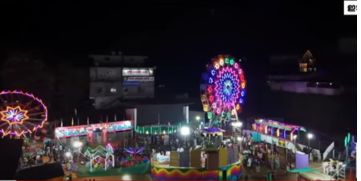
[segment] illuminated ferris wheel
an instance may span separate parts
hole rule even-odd
[[[47,120],[48,116],[47,108],[42,101],[38,98],[31,94],[20,91],[2,91],[0,94],[0,133],[3,137],[8,136],[21,137],[31,133],[42,127]]]
[[[201,98],[203,106],[203,110],[208,113],[207,114],[208,119],[212,120],[216,119],[229,120],[233,117],[238,118],[237,114],[242,111],[242,105],[244,104],[244,100],[246,92],[246,82],[243,70],[238,62],[236,62],[234,57],[227,55],[220,55],[212,59],[211,63],[207,65],[207,71],[203,74],[201,88]]]

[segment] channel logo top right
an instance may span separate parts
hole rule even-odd
[[[357,15],[357,0],[344,0],[344,15]]]

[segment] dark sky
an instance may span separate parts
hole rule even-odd
[[[270,54],[286,53],[301,54],[307,49],[311,49],[320,59],[328,59],[333,56],[337,47],[337,42],[340,37],[349,37],[356,38],[356,17],[343,16],[343,2],[334,0],[325,2],[305,1],[205,1],[184,2],[176,0],[160,0],[146,3],[139,1],[126,2],[115,4],[108,2],[67,2],[59,1],[45,4],[41,2],[1,2],[0,9],[1,35],[0,47],[2,53],[6,53],[10,50],[28,50],[45,51],[64,54],[82,54],[114,50],[120,50],[127,54],[140,54],[149,56],[151,61],[159,67],[160,75],[158,81],[166,83],[172,82],[176,78],[180,83],[184,83],[191,79],[197,80],[190,83],[192,87],[199,85],[198,78],[206,63],[214,56],[221,53],[229,53],[238,57],[246,57],[252,73],[257,75],[257,67],[261,70],[267,69],[264,64]],[[329,63],[338,65],[330,58]],[[177,89],[183,86],[172,85]],[[347,64],[356,64],[356,59],[355,61]]]

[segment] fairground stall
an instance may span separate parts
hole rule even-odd
[[[146,174],[150,169],[149,159],[143,152],[145,147],[139,147],[132,145],[133,131],[132,121],[128,120],[123,121],[104,123],[74,126],[64,127],[59,127],[55,129],[55,136],[65,146],[65,161],[66,163],[65,170],[76,174],[76,177],[102,176],[111,175],[117,175],[126,173],[141,174]]]
[[[256,119],[252,125],[252,131],[253,129],[252,137],[253,141],[262,141],[271,144],[275,144],[275,145],[280,147],[284,147],[288,149],[293,150],[295,149],[294,144],[297,140],[297,138],[300,132],[305,132],[306,130],[304,127],[300,126],[283,123],[276,121],[268,119]]]
[[[135,129],[136,136],[138,145],[149,145],[146,147],[152,147],[161,145],[165,146],[173,144],[173,141],[175,144],[175,139],[178,128],[179,129],[180,125],[173,125],[167,124],[169,125],[153,125],[137,126]]]
[[[250,137],[252,142],[260,142],[270,144],[272,150],[277,150],[276,147],[284,149],[277,149],[279,153],[280,152],[286,156],[285,163],[280,165],[285,165],[293,169],[301,169],[309,167],[309,157],[308,153],[305,153],[297,149],[297,139],[301,132],[305,132],[306,130],[304,127],[295,125],[288,124],[268,119],[256,119],[252,126],[252,131],[249,131]]]
[[[153,179],[158,180],[237,180],[241,177],[242,167],[241,163],[239,160],[239,151],[236,145],[230,145],[223,147],[210,149],[197,147],[188,149],[180,148],[175,151],[167,151],[153,154],[151,164],[151,174]]]
[[[63,127],[57,127],[55,130],[55,134],[56,138],[60,140],[64,143],[70,144],[72,141],[77,140],[85,141],[90,144],[101,144],[105,145],[109,142],[112,142],[113,140],[128,140],[132,133],[132,121],[128,120],[123,121],[104,123],[100,123],[94,124],[82,125]],[[127,144],[123,141],[123,142],[119,144]]]

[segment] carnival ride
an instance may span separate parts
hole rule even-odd
[[[114,149],[113,148],[111,145],[112,144],[107,144],[106,147],[101,146],[103,145],[98,145],[97,147],[93,148],[90,147],[86,148],[83,154],[88,160],[87,165],[88,168],[91,173],[94,169],[102,168],[103,166],[104,170],[106,170],[110,167],[114,167],[115,165]]]
[[[202,78],[201,91],[201,99],[203,107],[204,112],[206,112],[208,119],[212,121],[214,125],[215,124],[219,124],[221,122],[228,122],[233,119],[238,120],[238,113],[242,111],[242,105],[244,104],[245,100],[244,100],[246,92],[246,81],[244,73],[239,63],[240,62],[235,61],[234,57],[227,55],[220,55],[214,58],[213,58],[211,63],[207,65],[207,71],[203,74]]]
[[[236,180],[240,177],[242,168],[240,160],[239,148],[237,144],[222,145],[223,133],[226,130],[219,128],[223,125],[229,125],[230,121],[239,123],[238,114],[242,111],[242,107],[244,103],[246,83],[244,73],[239,62],[236,62],[234,57],[227,55],[220,55],[212,59],[211,63],[207,65],[207,71],[202,75],[201,94],[201,101],[203,106],[203,110],[206,114],[209,121],[209,125],[200,130],[200,135],[204,135],[204,143],[208,144],[201,146],[195,146],[191,148],[186,146],[177,149],[177,151],[168,151],[161,153],[154,153],[151,161],[152,165],[151,172],[153,179],[158,180],[171,180],[180,179],[185,180],[192,179],[205,180],[203,179],[218,180]],[[214,140],[210,140],[211,136],[220,139],[219,144]],[[205,141],[208,137],[208,142]]]
[[[143,154],[144,148],[145,147],[130,147],[128,148],[124,148],[125,151],[127,155],[125,156],[127,157],[122,157],[120,161],[120,166],[124,168],[127,168],[135,166],[138,164],[141,164],[146,163],[150,160]]]
[[[41,99],[37,98],[32,94],[20,91],[15,90],[11,91],[4,91],[0,92],[0,133],[4,138],[4,136],[17,137],[19,138],[32,133],[42,127],[47,120],[48,116],[48,112],[47,108]]]

